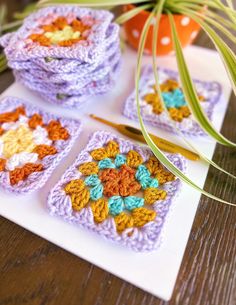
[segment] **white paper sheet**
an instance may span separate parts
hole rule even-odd
[[[55,171],[43,189],[31,195],[18,197],[0,191],[0,214],[10,220],[78,256],[94,264],[156,296],[168,301],[172,294],[191,228],[199,201],[200,194],[184,184],[181,194],[175,203],[164,229],[165,230],[163,243],[157,251],[145,254],[139,254],[113,244],[90,232],[67,223],[60,219],[49,216],[45,207],[47,195],[51,187],[56,183],[63,172],[72,162],[81,149],[85,147],[89,134],[94,131],[106,129],[112,131],[112,129],[90,119],[87,114],[94,113],[115,122],[126,123],[132,123],[128,119],[124,118],[121,113],[125,99],[133,89],[134,81],[134,72],[136,60],[136,53],[128,48],[123,57],[123,69],[117,85],[113,92],[106,96],[91,101],[80,111],[62,109],[44,102],[35,94],[16,83],[6,90],[2,96],[14,96],[22,98],[47,110],[65,116],[82,119],[84,124],[83,132],[70,153]],[[226,109],[230,93],[230,86],[218,55],[213,51],[195,47],[188,47],[185,52],[193,77],[205,80],[219,81],[223,87],[224,97],[218,107],[214,120],[215,125],[220,130]],[[208,172],[208,167],[200,162],[188,162],[188,176],[201,186],[203,186]],[[209,140],[198,140],[193,142],[211,159],[216,144]],[[175,56],[158,58],[158,64],[163,67],[176,69]],[[150,127],[149,130],[169,139],[181,143],[181,141],[165,132]],[[151,58],[145,57],[144,63],[150,62]],[[136,122],[132,122],[133,125],[139,126]]]

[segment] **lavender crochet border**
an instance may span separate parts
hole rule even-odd
[[[17,70],[32,70],[32,68],[43,70],[50,73],[50,75],[54,75],[65,76],[70,73],[74,76],[73,73],[81,77],[85,75],[90,72],[94,71],[98,66],[103,65],[104,61],[108,58],[112,56],[119,47],[120,43],[119,42],[119,25],[112,23],[108,28],[105,39],[104,43],[105,49],[103,57],[99,58],[93,63],[89,63],[81,62],[77,59],[57,58],[51,58],[51,61],[46,61],[45,58],[36,58],[24,61],[16,60],[12,60],[8,57],[8,64],[12,69]]]
[[[152,154],[151,151],[147,148],[139,146],[129,141],[122,139],[111,133],[103,131],[98,131],[92,135],[88,144],[84,150],[80,153],[74,163],[69,167],[56,185],[54,186],[49,195],[47,204],[50,214],[61,217],[66,221],[73,223],[97,233],[106,239],[120,244],[138,252],[149,251],[156,249],[160,242],[160,236],[163,230],[163,226],[169,210],[173,204],[174,200],[180,191],[181,183],[179,179],[164,185],[163,188],[167,190],[168,194],[166,199],[162,201],[159,201],[152,206],[157,213],[156,219],[139,229],[135,227],[132,236],[128,236],[131,229],[126,229],[123,233],[119,234],[117,233],[114,219],[110,217],[100,224],[96,224],[93,219],[92,211],[90,207],[84,208],[82,211],[78,212],[73,211],[70,197],[64,193],[63,187],[71,180],[80,178],[81,174],[77,168],[81,163],[93,161],[89,151],[99,148],[109,141],[114,139],[119,144],[121,153],[126,153],[130,150],[135,150],[140,153],[145,162]],[[186,167],[185,160],[179,155],[170,155],[169,153],[168,157],[181,171],[185,171]]]
[[[104,42],[107,29],[114,15],[109,12],[102,10],[94,10],[86,8],[81,8],[78,6],[62,5],[60,6],[50,7],[44,8],[26,18],[21,28],[14,33],[8,34],[4,36],[0,39],[0,43],[5,49],[5,53],[8,59],[15,60],[26,60],[34,58],[45,57],[76,59],[82,62],[92,63],[102,57],[105,49]],[[46,47],[35,44],[32,44],[31,48],[27,48],[28,39],[29,35],[33,34],[43,24],[46,17],[51,15],[60,16],[67,16],[68,14],[72,14],[81,19],[86,16],[92,17],[95,21],[88,36],[86,41],[77,44],[71,47],[66,48],[66,53],[64,47],[56,46]]]
[[[67,108],[74,108],[79,109],[83,107],[93,96],[103,95],[110,91],[114,86],[121,69],[121,60],[113,68],[113,69],[105,78],[101,80],[96,83],[96,87],[94,87],[92,83],[83,88],[76,94],[72,94],[72,92],[67,96],[61,100],[57,98],[57,94],[61,94],[61,87],[59,92],[53,92],[48,91],[40,84],[24,80],[20,75],[17,75],[16,70],[14,73],[17,80],[25,86],[32,90],[37,92],[44,100],[56,105],[61,106]]]
[[[184,134],[190,137],[202,137],[207,135],[198,124],[192,117],[186,118],[181,122],[172,123],[166,113],[163,112],[162,114],[158,115],[149,110],[151,106],[144,101],[140,97],[141,104],[141,112],[143,120],[148,124],[165,130],[178,135],[175,125]],[[221,85],[217,82],[206,82],[194,79],[194,82],[197,88],[197,91],[201,94],[198,89],[203,90],[209,94],[206,101],[201,104],[204,109],[207,116],[210,120],[212,120],[216,104],[218,103],[222,94],[222,89]],[[133,92],[127,99],[124,106],[123,113],[127,118],[138,120],[136,104],[135,89]],[[153,72],[152,67],[148,65],[143,68],[142,75],[140,81],[140,88],[139,93],[141,97],[148,93],[146,89],[147,89],[148,85],[153,78]],[[178,73],[174,71],[167,69],[160,68],[159,73],[167,76],[172,79],[178,80]],[[151,88],[149,87],[149,94]]]
[[[50,76],[43,71],[39,71],[39,74],[35,71],[14,71],[17,80],[21,81],[28,87],[33,90],[41,92],[51,92],[55,94],[59,93],[64,94],[68,94],[75,95],[85,93],[91,86],[95,82],[99,83],[104,84],[108,76],[113,73],[114,67],[120,62],[121,58],[121,54],[118,48],[113,55],[109,58],[107,60],[99,70],[99,68],[92,72],[82,77],[79,75],[73,74],[73,81],[65,81],[61,83],[56,83],[52,82]],[[58,73],[59,79],[61,75]]]
[[[112,48],[107,54],[107,59],[103,62],[97,66],[92,66],[85,68],[80,67],[77,71],[73,72],[63,72],[59,67],[56,73],[50,72],[41,68],[33,63],[29,61],[26,65],[24,64],[19,64],[18,62],[12,63],[9,66],[16,71],[23,75],[28,74],[33,76],[36,81],[45,81],[46,78],[50,83],[57,84],[63,84],[67,82],[72,83],[70,84],[75,84],[79,82],[83,84],[83,86],[89,81],[98,79],[103,77],[110,72],[112,66],[120,59],[121,55],[120,53],[119,42],[114,43]]]
[[[41,172],[32,173],[26,180],[20,182],[15,186],[11,186],[9,179],[9,174],[6,172],[0,172],[0,186],[7,191],[14,193],[18,195],[23,194],[30,193],[44,186],[45,182],[46,183],[53,171],[62,159],[68,154],[72,147],[76,139],[79,135],[81,131],[81,125],[80,121],[69,119],[63,118],[46,112],[34,106],[29,105],[28,103],[24,101],[14,97],[6,97],[0,101],[0,113],[11,111],[20,106],[24,106],[27,114],[29,116],[33,115],[34,113],[38,113],[42,115],[44,122],[47,123],[52,120],[59,120],[63,127],[66,127],[70,135],[69,139],[65,141],[58,140],[54,144],[58,152],[56,155],[50,156],[45,157],[41,162],[45,169]]]

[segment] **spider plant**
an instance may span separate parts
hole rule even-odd
[[[231,82],[233,91],[236,95],[236,56],[224,40],[217,32],[223,35],[223,37],[228,39],[235,43],[236,39],[233,33],[236,29],[236,12],[234,9],[232,0],[226,0],[226,5],[219,0],[119,0],[40,0],[37,7],[65,4],[70,4],[82,6],[98,8],[106,6],[114,7],[120,5],[133,4],[137,5],[133,9],[123,14],[117,18],[116,22],[121,24],[138,14],[143,10],[148,10],[150,14],[145,24],[141,35],[137,57],[137,63],[135,81],[137,108],[141,129],[147,143],[157,158],[174,174],[200,192],[205,195],[220,202],[235,206],[235,204],[216,197],[202,189],[192,181],[170,162],[166,156],[158,148],[149,136],[141,115],[139,100],[139,83],[141,71],[142,60],[145,44],[150,26],[154,18],[156,19],[153,35],[152,60],[156,86],[165,112],[169,115],[169,113],[162,98],[158,77],[156,54],[156,48],[158,36],[158,28],[160,20],[162,14],[167,14],[171,25],[171,34],[175,52],[182,89],[187,103],[194,118],[207,134],[213,138],[218,143],[232,148],[236,148],[236,143],[232,142],[217,131],[209,120],[201,107],[197,92],[190,75],[178,35],[173,16],[173,14],[180,14],[185,15],[197,22],[209,37],[213,43],[221,58]],[[200,152],[190,143],[184,139],[187,144],[198,153],[200,154],[203,160],[235,179],[236,177],[226,171],[210,160]],[[181,131],[177,131],[182,136]]]

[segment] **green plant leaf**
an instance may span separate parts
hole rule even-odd
[[[0,73],[1,73],[7,69],[8,68],[7,64],[7,60],[4,54],[2,54],[4,53],[0,54]]]
[[[56,4],[76,4],[81,6],[90,7],[95,7],[108,6],[106,5],[112,6],[123,5],[133,3],[150,2],[150,0],[100,0],[102,1],[96,0],[71,0],[67,1],[63,0],[42,0],[38,2],[38,7],[55,5]]]
[[[235,55],[225,42],[220,38],[210,26],[205,23],[202,19],[197,17],[193,14],[189,14],[190,17],[200,24],[203,29],[208,35],[214,44],[220,55],[225,68],[230,80],[235,94],[236,94],[236,68],[235,70],[236,64],[236,57]]]
[[[15,12],[13,15],[14,19],[21,20],[22,20],[32,13],[36,10],[37,3],[31,3],[27,5],[22,12]]]
[[[143,55],[145,43],[151,20],[153,17],[156,10],[157,10],[157,21],[161,17],[159,16],[160,12],[158,12],[158,7],[154,10],[153,10],[148,19],[147,19],[141,34],[138,53],[138,56],[135,81],[136,93],[137,110],[140,124],[143,135],[148,145],[151,149],[154,154],[166,168],[170,171],[176,176],[189,185],[206,196],[210,198],[218,201],[227,205],[236,206],[236,204],[223,200],[207,192],[201,188],[197,185],[183,173],[172,163],[169,160],[166,155],[162,153],[160,149],[154,143],[149,135],[145,126],[141,115],[141,111],[139,97],[139,83],[141,71],[142,55]],[[155,51],[156,56],[156,48]]]
[[[7,8],[5,4],[1,4],[0,7],[0,36],[2,33],[2,27],[6,20],[7,10]]]
[[[22,20],[19,20],[9,23],[3,25],[2,27],[2,31],[5,32],[11,31],[15,29],[16,29],[22,25],[23,21]]]
[[[154,5],[152,4],[148,4],[140,6],[139,6],[125,13],[118,17],[115,21],[116,23],[121,24],[127,21],[135,16],[141,12],[141,11],[146,10],[152,8],[153,8]]]
[[[160,85],[158,79],[159,79],[157,65],[156,48],[158,36],[159,24],[160,20],[156,18],[156,22],[154,28],[153,35],[152,56],[153,70],[155,81],[155,85],[157,89],[158,95],[162,104],[162,106],[169,119],[169,124],[171,124],[175,129],[182,140],[195,152],[200,156],[202,160],[204,160],[207,164],[212,166],[231,177],[231,178],[236,179],[236,176],[228,172],[217,164],[208,158],[193,145],[187,140],[183,134],[179,129],[175,121],[173,121],[167,108],[163,99],[161,90]],[[158,12],[156,17],[160,18],[160,13]]]
[[[173,17],[169,12],[169,17],[171,25],[172,33],[172,39],[174,44],[174,48],[176,53],[176,58],[181,82],[183,91],[188,105],[194,117],[201,127],[218,142],[223,145],[232,147],[236,147],[236,143],[232,142],[226,138],[216,130],[208,118],[203,111],[199,101],[195,87],[193,83],[185,61],[182,49],[177,33]]]

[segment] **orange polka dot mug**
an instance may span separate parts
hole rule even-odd
[[[195,21],[186,16],[179,14],[174,14],[174,19],[176,26],[179,38],[181,42],[182,47],[186,47],[188,45],[192,43],[199,33],[200,27]],[[138,14],[129,20],[124,24],[124,28],[126,33],[128,43],[134,48],[138,50],[139,41],[143,27],[149,15],[148,11],[143,10]],[[173,47],[171,35],[171,28],[168,16],[166,14],[162,14],[160,21],[159,30],[159,34],[157,46],[157,55],[166,55],[173,51]],[[152,49],[153,31],[154,27],[155,19],[149,29],[145,46],[145,54],[152,54]],[[123,10],[126,12],[136,7],[131,4],[123,6]]]

